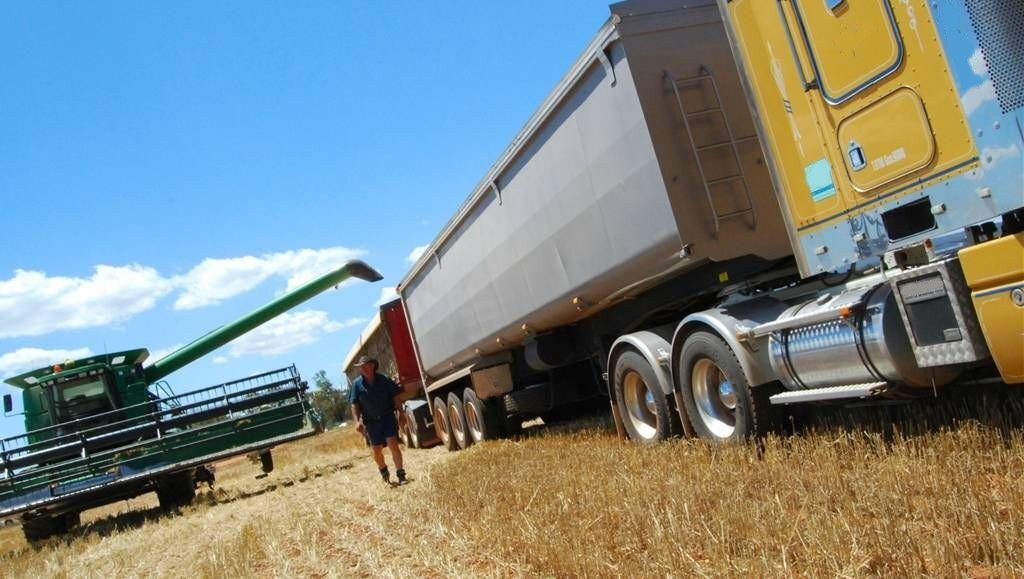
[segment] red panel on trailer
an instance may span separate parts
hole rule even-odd
[[[415,382],[419,382],[421,378],[419,366],[409,330],[402,300],[396,300],[381,307],[381,311],[384,323],[387,329],[399,374],[398,379],[400,386]]]

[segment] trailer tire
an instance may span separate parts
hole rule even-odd
[[[60,535],[66,534],[80,523],[80,514],[75,512],[52,516],[48,515],[33,517],[22,517],[21,525],[26,541],[32,545]]]
[[[190,505],[196,496],[192,470],[186,470],[169,475],[158,483],[156,491],[161,509],[169,512]]]
[[[465,388],[463,395],[463,400],[469,434],[473,443],[500,438],[501,434],[501,425],[493,404],[480,400],[472,388]]]
[[[407,438],[406,446],[411,449],[420,448],[419,435],[419,426],[416,421],[415,414],[412,409],[403,409],[406,418],[405,429],[404,428]]]
[[[449,420],[446,400],[439,396],[434,399],[433,406],[435,430],[442,445],[449,451],[457,451],[459,447],[452,434]]]
[[[764,435],[774,426],[773,411],[765,389],[751,387],[735,355],[727,344],[715,334],[705,331],[697,331],[685,339],[678,362],[677,379],[687,416],[696,434],[703,439],[718,442],[740,441]]]
[[[648,444],[663,441],[680,435],[678,420],[673,420],[673,410],[670,400],[661,390],[656,374],[645,357],[633,350],[627,350],[617,357],[615,362],[613,387],[616,402],[629,438],[636,443]]]
[[[460,449],[465,449],[473,444],[473,440],[469,433],[469,426],[467,421],[465,408],[461,397],[454,392],[448,394],[447,402],[447,406],[452,437]]]
[[[408,429],[406,424],[400,421],[399,421],[397,429],[398,437],[400,444],[409,447],[410,446],[409,435]]]
[[[547,382],[527,386],[523,389],[514,391],[505,395],[503,401],[507,415],[516,415],[522,417],[535,417],[552,410],[550,386]]]

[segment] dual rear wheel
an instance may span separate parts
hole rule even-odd
[[[499,438],[502,433],[503,413],[488,401],[481,400],[471,388],[466,388],[461,396],[456,392],[449,393],[446,397],[436,396],[433,403],[434,421],[438,436],[444,446],[451,451],[467,448],[476,443]]]
[[[686,414],[697,436],[714,442],[741,441],[767,434],[777,423],[776,413],[769,400],[769,396],[776,391],[775,385],[767,384],[756,387],[751,386],[734,352],[719,336],[706,331],[696,331],[685,340],[678,361],[677,384]]]
[[[673,438],[685,432],[713,442],[739,441],[766,434],[774,425],[777,417],[767,397],[777,390],[771,385],[751,387],[735,354],[720,337],[709,331],[696,331],[686,338],[676,363],[675,396],[665,394],[657,375],[647,358],[634,350],[628,350],[616,358],[613,370],[615,405],[627,435],[633,441],[644,444]]]

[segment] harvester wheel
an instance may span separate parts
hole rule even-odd
[[[466,388],[463,393],[464,408],[469,435],[474,443],[486,440],[493,440],[499,438],[501,431],[499,418],[496,414],[494,404],[488,404],[480,399],[472,388]]]
[[[186,470],[169,475],[158,483],[156,491],[161,509],[171,511],[191,504],[195,497],[195,485],[192,470]]]
[[[465,408],[461,397],[454,392],[448,394],[447,403],[450,428],[452,436],[460,449],[465,449],[472,445],[473,440],[469,433],[469,426],[467,421]]]
[[[22,518],[22,528],[26,541],[32,544],[38,543],[53,537],[65,534],[80,523],[80,513],[74,512],[53,516],[46,515]]]
[[[433,407],[435,429],[442,445],[450,451],[454,451],[460,449],[452,434],[448,416],[447,405],[446,400],[439,396],[434,398]]]
[[[668,397],[663,393],[654,371],[647,360],[638,352],[630,350],[618,356],[615,363],[613,385],[615,398],[626,432],[632,441],[646,444],[665,440],[679,435],[680,430]]]
[[[705,331],[698,331],[689,336],[684,343],[678,363],[678,387],[686,409],[686,413],[697,435],[704,439],[719,442],[744,440],[766,434],[774,425],[774,412],[765,389],[751,387],[735,355],[726,343],[716,335]]]

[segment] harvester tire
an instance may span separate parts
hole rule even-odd
[[[455,391],[448,394],[447,402],[447,406],[452,437],[460,449],[465,449],[473,444],[473,440],[469,432],[469,426],[467,421],[465,408],[461,397]]]
[[[496,411],[495,405],[481,400],[472,388],[466,388],[463,393],[463,401],[469,435],[474,443],[501,438],[501,418]]]
[[[190,505],[196,496],[192,470],[187,470],[169,475],[158,483],[156,491],[161,509],[169,512]]]
[[[727,344],[718,336],[706,331],[698,331],[688,336],[682,348],[677,367],[677,386],[693,429],[699,437],[716,442],[740,441],[758,437],[765,434],[775,427],[775,412],[768,398],[768,389],[751,387],[735,355]]]
[[[448,416],[447,403],[443,397],[437,395],[433,402],[433,408],[435,429],[442,445],[449,451],[457,451],[459,447],[452,434]]]
[[[626,431],[630,439],[636,443],[647,444],[658,442],[679,436],[680,432],[677,418],[668,396],[663,393],[655,372],[645,357],[633,350],[627,350],[617,357],[614,368],[613,379],[614,397]]]

